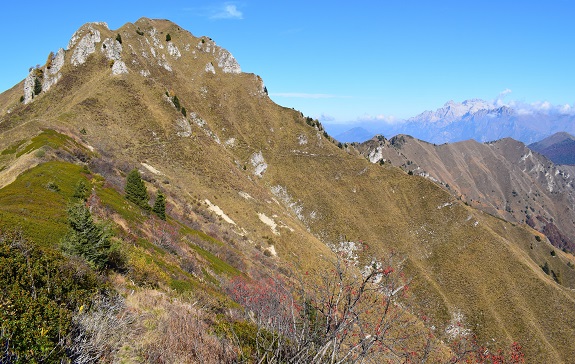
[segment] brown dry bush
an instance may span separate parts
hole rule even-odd
[[[136,317],[130,311],[126,310],[125,301],[121,296],[114,294],[108,296],[103,295],[94,300],[90,308],[82,309],[73,319],[73,328],[67,350],[68,356],[77,364],[108,362],[112,360],[121,348],[121,344],[137,333],[137,329],[135,325]]]
[[[206,314],[190,305],[172,303],[166,305],[165,310],[160,318],[154,331],[154,338],[142,347],[142,355],[149,363],[179,363],[183,364],[194,363],[232,363],[237,361],[238,355],[238,349],[224,338],[219,338],[215,335],[210,333],[210,327],[206,322]]]

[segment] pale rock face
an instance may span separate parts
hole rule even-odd
[[[256,76],[257,79],[259,83],[259,89],[258,91],[260,96],[264,96],[267,95],[267,89],[263,81],[260,76]],[[241,70],[240,71],[241,73]]]
[[[212,63],[211,62],[207,64],[206,64],[205,68],[205,72],[215,74],[216,72],[214,67]]]
[[[76,46],[72,55],[71,61],[74,66],[78,66],[86,62],[87,58],[90,54],[94,53],[96,49],[95,44],[101,42],[100,36],[100,32],[97,30],[90,30],[90,32],[84,36]]]
[[[86,24],[76,31],[71,38],[68,44],[67,49],[69,50],[73,48],[86,30],[93,32],[95,31],[93,26],[102,26],[108,29],[108,27],[107,23],[103,22],[92,22]]]
[[[153,28],[149,31],[149,34],[152,39],[154,46],[160,49],[163,49],[164,47],[161,43],[158,37],[158,33],[157,29]]]
[[[258,213],[258,216],[260,220],[261,221],[269,227],[275,235],[280,235],[280,234],[277,229],[277,223],[271,218],[267,216],[263,213]]]
[[[121,54],[123,49],[121,43],[120,44],[117,40],[110,38],[106,38],[108,39],[105,39],[101,47],[101,51],[104,53],[107,58],[107,59],[116,61],[121,60]]]
[[[173,57],[176,59],[180,58],[181,56],[181,54],[178,48],[172,42],[168,42],[168,53]]]
[[[276,185],[271,187],[271,192],[278,198],[279,198],[286,207],[293,212],[298,219],[303,222],[307,224],[306,219],[303,213],[303,206],[300,201],[294,201],[290,195],[285,187],[280,185]],[[315,212],[313,217],[315,219]]]
[[[61,77],[60,71],[64,64],[65,60],[65,52],[61,47],[52,59],[50,70],[46,67],[44,71],[44,79],[42,85],[42,91],[44,92],[49,90],[52,86],[56,84]]]
[[[176,134],[181,137],[190,137],[192,134],[192,129],[190,124],[186,118],[182,117],[177,120],[177,126],[179,131]]]
[[[214,132],[210,130],[205,120],[201,119],[195,112],[190,112],[188,115],[190,119],[202,129],[206,135],[213,139],[217,144],[221,144],[221,142],[219,138]]]
[[[213,42],[209,40],[205,40],[204,38],[203,42],[201,39],[200,41],[196,47],[197,49],[206,53],[210,53],[212,49],[212,44]]]
[[[224,49],[220,48],[217,57],[218,65],[224,73],[232,73],[237,74],[241,73],[241,69],[239,65],[236,60],[231,53]]]
[[[371,163],[376,163],[383,159],[382,147],[379,147],[374,150],[371,151],[369,155],[369,159]]]
[[[261,178],[267,169],[268,167],[267,163],[266,163],[262,153],[261,151],[256,153],[252,154],[250,162],[255,167],[254,171],[254,175],[255,175]]]
[[[118,61],[115,61],[112,67],[112,74],[115,75],[126,74],[128,73],[128,69],[125,63],[121,60],[116,60]]]
[[[65,60],[65,53],[64,49],[60,48],[53,58],[51,68],[44,73],[47,73],[53,75],[57,74],[60,71],[64,64]]]
[[[33,70],[26,78],[24,81],[24,104],[26,104],[30,103],[33,99],[34,82],[35,78],[33,75]]]
[[[140,73],[141,76],[145,77],[149,77],[150,75],[150,71],[148,70],[141,70]]]
[[[211,53],[215,55],[218,66],[225,73],[241,73],[241,69],[239,65],[236,60],[231,53],[226,50],[219,47],[211,40],[205,40],[204,38],[204,42],[200,41],[196,47],[199,50],[206,53]]]
[[[159,60],[158,64],[162,66],[165,69],[170,72],[172,72],[172,69],[170,65],[165,61]]]
[[[52,77],[46,77],[46,75],[45,74],[44,80],[42,84],[42,92],[46,92],[47,91],[54,85],[58,82],[61,77],[61,74],[57,74]]]

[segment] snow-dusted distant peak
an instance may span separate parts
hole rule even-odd
[[[407,121],[434,122],[440,121],[448,123],[455,121],[468,114],[473,114],[479,111],[484,110],[490,111],[497,108],[493,103],[479,99],[469,99],[471,100],[466,100],[460,103],[455,102],[452,100],[448,101],[443,107],[433,111],[426,111],[417,116],[410,119]]]

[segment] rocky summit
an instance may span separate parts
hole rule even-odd
[[[572,339],[575,335],[575,257],[553,246],[544,234],[523,222],[524,215],[498,214],[506,201],[495,202],[496,213],[460,199],[439,184],[388,163],[371,163],[355,146],[337,143],[318,121],[271,101],[261,77],[243,72],[233,56],[207,36],[196,36],[169,21],[143,18],[113,31],[104,23],[86,23],[71,38],[67,48],[50,53],[45,64],[31,70],[27,78],[0,96],[0,279],[4,288],[0,301],[2,362],[213,362],[391,362],[446,362],[500,356],[529,362],[569,363],[575,355]],[[555,191],[542,191],[535,207],[546,220],[558,219],[543,212]],[[520,195],[511,209],[524,209],[524,190],[516,190]],[[542,172],[556,177],[551,165],[541,164]],[[461,185],[460,193],[476,194],[476,189]],[[538,163],[533,157],[525,158],[525,169]]]

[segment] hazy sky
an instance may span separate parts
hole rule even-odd
[[[142,17],[170,19],[196,36],[207,35],[235,56],[244,71],[261,75],[273,100],[284,106],[292,107],[328,123],[346,122],[359,120],[403,118],[413,116],[427,109],[436,109],[449,100],[461,101],[472,98],[495,99],[503,92],[506,99],[528,103],[575,104],[575,1],[561,0],[436,1],[430,0],[328,1],[271,1],[249,0],[233,2],[186,1],[61,1],[34,1],[2,3],[0,14],[0,90],[4,91],[25,78],[30,66],[44,63],[49,52],[65,46],[75,30],[88,21],[106,21],[112,30]]]

